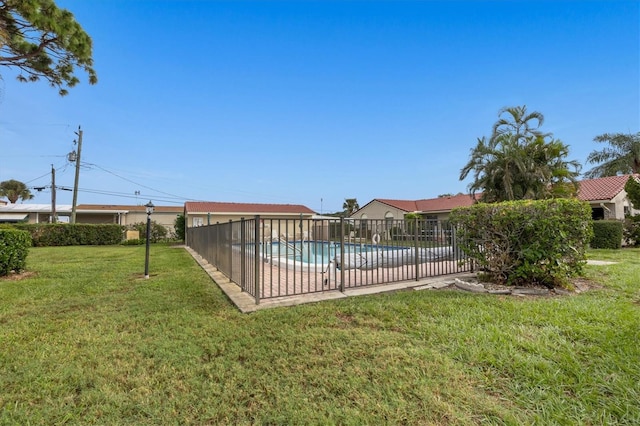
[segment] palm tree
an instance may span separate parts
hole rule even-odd
[[[481,202],[494,202],[527,198],[527,188],[522,182],[527,171],[527,162],[523,150],[514,136],[505,134],[493,140],[488,140],[484,137],[478,139],[476,147],[472,151],[470,160],[461,171],[460,180],[464,180],[470,172],[474,171],[474,180],[469,186],[470,192],[473,196],[476,192],[482,191]]]
[[[504,134],[511,134],[515,136],[517,141],[520,142],[524,139],[531,136],[540,136],[545,137],[551,135],[545,134],[538,130],[544,122],[544,117],[540,112],[534,111],[528,114],[526,105],[513,107],[505,107],[500,110],[498,114],[499,119],[495,122],[493,126],[491,139],[492,141]],[[530,122],[536,121],[535,126]],[[508,117],[503,118],[504,114]]]
[[[606,133],[595,137],[594,141],[600,143],[607,143],[611,146],[591,152],[587,158],[587,162],[591,164],[602,163],[585,173],[585,177],[589,178],[593,178],[609,176],[614,176],[618,174],[632,174],[640,173],[640,132],[633,134],[616,133],[612,134]]]
[[[15,180],[9,180],[0,182],[0,197],[4,197],[8,198],[9,202],[13,204],[19,199],[26,200],[33,199],[34,197],[29,190],[25,184],[19,181]]]
[[[343,205],[344,212],[346,216],[349,216],[359,209],[359,206],[356,198],[352,198],[354,199],[345,199],[345,201]]]
[[[476,147],[471,150],[471,158],[461,171],[459,180],[463,180],[473,171],[475,180],[468,186],[472,195],[482,190],[481,202],[496,202],[523,199],[539,199],[569,196],[577,192],[577,180],[580,164],[576,161],[565,161],[564,159],[568,154],[568,147],[558,140],[544,141],[547,135],[529,136],[523,139],[513,134],[505,133],[492,140],[484,138],[478,139]]]

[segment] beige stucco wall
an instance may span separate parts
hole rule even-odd
[[[318,238],[321,236],[313,234],[321,232],[320,227],[311,220],[312,215],[308,214],[302,216],[302,221],[299,215],[260,215],[260,234],[266,238],[289,239],[297,239]],[[255,215],[243,214],[221,214],[223,215],[211,214],[209,219],[207,213],[189,213],[187,216],[187,227],[207,226],[209,220],[211,225],[218,223],[226,223],[230,221],[236,222],[243,218],[247,220],[255,218]]]
[[[373,201],[361,209],[354,213],[351,217],[353,219],[362,219],[365,214],[367,219],[381,220],[387,218],[391,214],[394,220],[403,220],[405,214],[410,213],[377,201]],[[448,220],[450,212],[445,212],[431,213],[427,212],[422,215],[424,216],[428,216],[430,220],[432,217],[437,220],[443,221]]]
[[[107,213],[80,213],[76,212],[76,223],[95,224],[117,224],[117,214]]]
[[[430,220],[434,219],[440,221],[445,221],[449,219],[450,213],[450,212],[429,213],[428,212],[423,214],[424,217]]]
[[[403,219],[406,212],[403,210],[382,203],[375,200],[360,209],[350,216],[350,218],[355,219],[362,219],[365,214],[367,219],[375,219],[380,220],[389,217],[388,215],[391,215],[393,219]]]
[[[50,213],[30,212],[28,218],[28,223],[48,223],[50,219]]]
[[[179,213],[169,212],[157,212],[157,211],[151,214],[151,220],[163,226],[168,230],[170,234],[175,232],[175,221]],[[146,212],[142,211],[129,211],[123,218],[122,225],[130,225],[141,222],[146,223],[147,217]]]
[[[625,217],[625,206],[629,210],[631,214],[640,214],[640,210],[634,209],[632,204],[628,199],[626,191],[622,190],[616,197],[609,201],[593,201],[589,204],[594,208],[604,208],[604,215],[605,219],[616,220],[623,220]]]
[[[127,226],[139,223],[146,223],[147,217],[146,212],[142,211],[129,211],[125,213],[111,212],[77,212],[76,219],[76,223],[101,224],[119,224],[123,226]],[[174,226],[178,213],[168,212],[154,212],[151,216],[151,220],[165,227],[171,235],[175,230]]]

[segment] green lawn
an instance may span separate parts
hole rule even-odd
[[[603,288],[578,295],[548,298],[479,295],[448,291],[399,292],[240,314],[183,249],[152,245],[150,279],[143,280],[144,256],[143,246],[33,248],[28,259],[29,278],[0,281],[0,424],[354,424],[542,424],[640,424],[640,250],[592,251],[589,258],[618,261],[614,266],[587,266],[587,276],[602,283]]]

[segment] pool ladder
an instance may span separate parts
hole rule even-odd
[[[288,257],[294,257],[295,259],[296,253],[302,257],[302,248],[300,247],[296,247],[295,244],[292,244],[286,240],[284,240],[278,237],[274,237],[276,238],[272,238],[272,242],[278,240],[279,244],[283,244],[287,249],[284,254]],[[291,250],[291,255],[290,253]]]

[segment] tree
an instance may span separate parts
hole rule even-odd
[[[344,213],[346,216],[350,216],[352,214],[360,208],[359,206],[356,198],[351,198],[353,199],[345,199],[345,201],[343,204]]]
[[[623,223],[623,233],[626,244],[636,246],[640,246],[640,214],[634,215],[627,215]],[[640,209],[640,180],[634,176],[630,176],[625,185],[624,188],[627,193],[627,196],[633,206],[634,209]]]
[[[538,128],[543,119],[542,114],[535,112],[527,114],[525,106],[502,109],[500,115],[506,110],[512,117],[512,121],[501,118],[494,124],[492,137],[488,139],[484,137],[478,138],[476,146],[471,151],[471,158],[460,172],[460,180],[464,180],[473,171],[474,181],[468,186],[473,197],[476,192],[483,192],[480,201],[487,202],[496,202],[523,199],[541,199],[573,196],[577,191],[577,178],[580,166],[577,161],[565,161],[569,148],[559,140],[553,139],[551,134],[542,133]],[[534,118],[539,124],[534,128],[527,123]]]
[[[592,178],[611,176],[622,174],[640,173],[640,132],[633,134],[616,133],[612,134],[606,133],[595,137],[594,141],[600,143],[607,143],[611,146],[591,152],[587,158],[587,162],[591,164],[602,163],[585,173],[585,177]]]
[[[25,184],[19,181],[15,180],[9,180],[0,182],[0,196],[8,198],[9,202],[13,204],[19,199],[24,200],[29,200],[34,198],[30,191]]]
[[[75,86],[80,81],[74,74],[76,67],[82,68],[88,75],[90,84],[97,83],[97,75],[93,68],[92,49],[92,40],[74,18],[73,14],[67,10],[58,8],[53,0],[0,0],[0,65],[17,68],[21,71],[17,80],[25,82],[37,81],[42,78],[46,79],[52,87],[57,87],[61,96],[68,94],[67,89]]]
[[[536,111],[529,113],[527,111],[526,105],[513,107],[505,107],[500,110],[498,114],[499,119],[494,123],[492,131],[491,141],[493,141],[502,135],[506,134],[513,135],[518,143],[531,136],[549,136],[538,130],[544,121],[544,117],[541,113]],[[536,122],[535,126],[532,125],[532,121]],[[507,115],[507,118],[503,118],[503,115]]]
[[[632,204],[635,209],[640,209],[640,181],[631,175],[625,184],[624,188],[627,193],[627,195]]]

